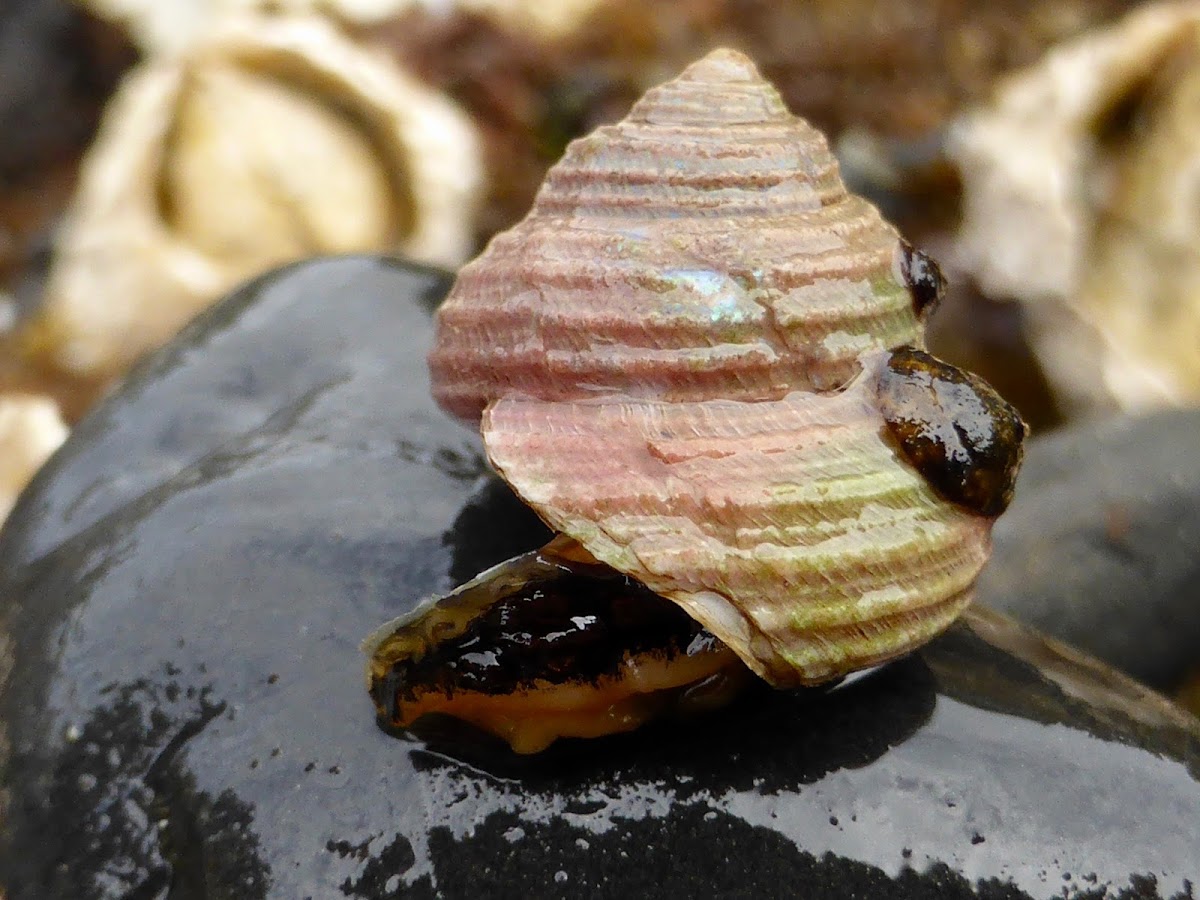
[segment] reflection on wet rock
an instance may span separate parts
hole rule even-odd
[[[1200,879],[1200,732],[1169,704],[990,615],[970,615],[923,651],[816,696],[758,688],[723,712],[593,742],[561,741],[537,759],[520,758],[472,734],[386,735],[375,726],[358,640],[376,625],[487,565],[542,544],[545,534],[486,472],[475,437],[443,416],[430,401],[423,353],[430,337],[429,310],[448,283],[439,273],[369,258],[304,263],[263,279],[205,315],[84,421],[21,503],[0,540],[0,636],[8,664],[0,694],[4,807],[0,865],[9,898],[163,896],[186,885],[193,897],[468,897],[490,884],[509,896],[771,895],[784,887],[819,897],[1178,897]]]
[[[262,896],[269,881],[268,870],[259,855],[252,808],[227,789],[214,797],[196,788],[196,780],[180,756],[187,740],[230,711],[227,703],[214,703],[206,689],[182,688],[171,669],[165,669],[157,683],[128,684],[112,691],[81,725],[68,725],[49,780],[49,792],[42,803],[30,804],[22,825],[49,843],[48,855],[70,860],[29,896],[95,897],[99,873],[103,873],[103,896],[150,895],[175,883],[207,884],[211,897]],[[77,815],[63,819],[61,810],[75,808]]]

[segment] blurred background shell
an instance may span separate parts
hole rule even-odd
[[[66,438],[68,431],[53,400],[47,397],[23,394],[0,394],[0,526],[2,526],[18,495],[33,475]]]
[[[411,11],[435,17],[445,17],[455,9],[481,14],[515,31],[527,31],[540,38],[554,39],[573,32],[603,0],[80,0],[94,13],[127,29],[139,46],[148,53],[173,53],[191,45],[217,22],[231,15],[246,14],[318,15],[353,26],[371,26]]]
[[[253,15],[312,15],[340,19],[359,24],[369,24],[423,5],[421,0],[81,0],[82,4],[96,15],[125,29],[144,52],[151,55],[178,53],[204,39],[207,34],[230,16]]]
[[[102,131],[84,163],[80,186],[60,231],[43,303],[22,337],[27,353],[43,363],[101,385],[235,284],[274,265],[320,253],[386,249],[422,261],[454,266],[471,248],[470,222],[481,180],[477,140],[471,125],[450,103],[415,82],[384,57],[365,51],[320,19],[231,19],[181,56],[153,57],[131,72],[107,111]]]
[[[964,216],[957,243],[960,263],[990,295],[1023,300],[1039,357],[1065,410],[1072,415],[1200,401],[1200,48],[1200,3],[1151,4],[1114,26],[1054,49],[1041,63],[1003,82],[993,104],[965,118],[956,129],[951,150],[964,172]]]

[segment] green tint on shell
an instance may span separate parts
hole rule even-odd
[[[552,528],[579,541],[594,556],[677,603],[740,655],[749,667],[776,686],[816,684],[908,652],[946,627],[970,600],[972,585],[988,556],[990,520],[945,499],[899,451],[876,404],[877,381],[890,355],[883,351],[866,360],[867,370],[842,392],[795,392],[777,401],[669,403],[627,397],[569,402],[527,398],[496,401],[484,416],[483,437],[491,462],[504,479]]]

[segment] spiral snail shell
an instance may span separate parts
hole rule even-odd
[[[510,678],[507,692],[485,677],[469,682],[429,677],[428,659],[460,673],[490,645],[476,620],[536,583],[556,589],[577,564],[609,573],[646,602],[671,601],[699,625],[704,654],[719,646],[776,688],[821,684],[910,651],[946,628],[969,602],[973,584],[989,553],[991,524],[1010,498],[1025,429],[1018,414],[981,381],[923,352],[923,322],[941,295],[937,265],[904,243],[871,205],[846,191],[823,136],[789,112],[745,56],[721,49],[643,97],[624,121],[574,143],[549,174],[529,216],[463,269],[438,315],[436,345],[429,359],[435,397],[446,410],[480,427],[490,461],[500,475],[559,535],[531,583],[526,563],[506,563],[379,634],[370,673],[381,717],[403,726],[419,711],[450,708],[430,697],[457,696],[455,713],[506,736],[516,749],[537,749],[559,734],[600,733],[594,719],[546,728],[544,707],[529,715],[542,723],[535,739],[488,713],[462,713],[463,694],[533,695],[548,685],[544,675]],[[652,713],[608,693],[642,657],[695,667],[700,685],[731,684],[732,658],[692,653],[695,635],[623,654],[612,652],[585,680],[604,689],[586,702],[614,731],[632,727]],[[687,687],[671,678],[632,678],[636,697]],[[447,642],[461,645],[455,659],[437,656]],[[498,670],[526,664],[487,656]],[[549,681],[566,683],[559,660]]]

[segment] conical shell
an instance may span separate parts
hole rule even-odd
[[[792,390],[829,389],[845,383],[858,369],[857,357],[868,350],[922,342],[920,308],[906,282],[908,249],[869,203],[847,192],[823,135],[787,111],[779,95],[741,54],[717,50],[638,102],[625,120],[573,143],[548,176],[527,219],[494,239],[481,257],[464,268],[438,316],[438,343],[430,359],[437,401],[456,415],[475,421],[491,399],[514,393],[546,400],[578,398],[605,391],[670,400],[779,399]]]
[[[552,527],[575,538],[600,560],[634,577],[678,604],[736,651],[753,670],[776,685],[813,684],[888,659],[919,646],[949,625],[970,600],[972,585],[989,554],[991,520],[941,498],[890,439],[877,396],[878,379],[888,354],[879,354],[862,377],[840,393],[793,393],[777,401],[675,403],[627,398],[573,401],[505,399],[490,406],[483,419],[483,436],[494,467]]]
[[[823,137],[787,112],[778,95],[740,54],[719,50],[641,100],[625,121],[572,145],[549,175],[530,215],[463,270],[439,316],[437,343],[430,359],[435,395],[446,409],[480,423],[485,446],[495,469],[550,526],[579,542],[593,556],[680,605],[734,650],[750,668],[777,686],[818,683],[910,651],[945,628],[963,609],[989,550],[991,520],[1006,504],[1020,458],[1021,420],[989,387],[920,351],[923,317],[942,290],[937,266],[904,244],[868,203],[847,193]]]

